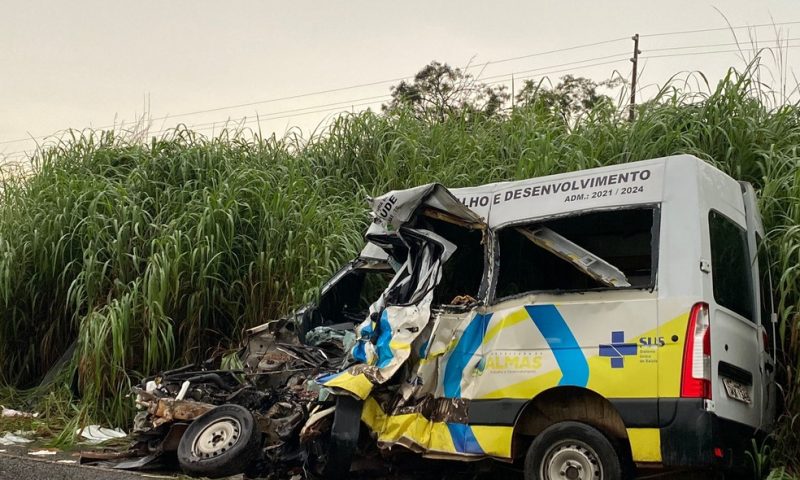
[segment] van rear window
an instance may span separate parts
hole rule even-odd
[[[731,220],[718,212],[711,210],[709,214],[709,223],[711,254],[713,292],[716,303],[737,313],[751,322],[754,318],[754,305],[752,287],[752,278],[748,250],[746,231]]]
[[[586,213],[552,220],[505,228],[498,232],[500,260],[495,298],[503,298],[538,291],[582,291],[612,288],[652,288],[655,283],[655,255],[657,240],[657,209],[650,207]]]

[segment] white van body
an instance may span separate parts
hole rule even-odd
[[[407,278],[423,274],[425,287],[410,302],[393,304],[389,294],[373,305],[373,314],[357,327],[356,364],[319,382],[327,387],[365,400],[362,418],[382,446],[402,445],[432,457],[472,459],[486,457],[509,461],[522,454],[531,440],[557,422],[578,421],[589,425],[620,444],[634,463],[679,467],[746,465],[750,438],[770,431],[775,414],[774,321],[768,283],[763,283],[758,247],[764,234],[752,187],[687,154],[537,178],[447,190],[435,184],[389,193],[372,201],[375,220],[364,255],[377,258],[376,244],[392,255],[391,236],[437,245],[441,254],[424,253],[423,267],[406,258]],[[435,297],[447,279],[461,280],[446,269],[458,258],[467,266],[469,258],[458,257],[461,237],[429,226],[442,219],[479,234],[480,283],[456,306]],[[392,398],[383,390],[403,364],[408,370]],[[405,281],[399,273],[387,293]]]

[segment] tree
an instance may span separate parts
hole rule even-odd
[[[389,112],[396,111],[402,108],[410,109],[416,117],[425,120],[442,122],[454,114],[465,114],[492,116],[501,113],[505,104],[510,97],[505,86],[493,86],[478,82],[475,77],[459,68],[454,68],[448,65],[433,61],[418,72],[412,82],[403,81],[390,89],[392,98],[388,105],[383,105],[383,110]]]
[[[526,80],[522,89],[515,97],[518,106],[539,105],[552,111],[560,113],[567,119],[582,115],[591,110],[613,107],[613,100],[607,95],[598,92],[599,87],[615,88],[623,84],[624,80],[620,77],[603,81],[598,83],[584,77],[576,77],[572,75],[564,75],[559,83],[552,87],[547,87],[543,81]]]

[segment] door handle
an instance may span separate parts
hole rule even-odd
[[[774,366],[773,364],[769,362],[765,362],[765,369],[768,374],[772,374],[774,371]]]

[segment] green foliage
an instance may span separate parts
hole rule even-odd
[[[800,357],[800,280],[800,107],[772,102],[773,95],[749,73],[730,73],[715,89],[686,91],[687,82],[665,89],[659,97],[639,107],[635,123],[627,123],[627,112],[594,108],[572,119],[534,102],[504,115],[476,115],[463,111],[428,120],[409,108],[398,108],[385,115],[368,112],[338,118],[324,135],[306,140],[294,136],[278,139],[228,132],[209,140],[182,128],[143,145],[111,133],[79,133],[38,153],[33,173],[21,181],[6,181],[0,194],[0,371],[3,384],[33,386],[75,338],[80,342],[75,357],[83,389],[83,414],[123,426],[130,419],[129,375],[148,374],[235,345],[242,329],[275,317],[312,298],[320,282],[359,250],[367,220],[364,197],[433,181],[456,187],[523,178],[688,152],[713,163],[736,178],[752,182],[759,192],[778,295],[787,417],[778,431],[781,447],[769,452],[773,464],[793,465],[800,456],[800,440],[792,436],[791,416],[800,414]]]
[[[460,69],[434,61],[422,68],[415,76],[413,82],[402,81],[391,89],[392,101],[383,107],[384,111],[391,112],[401,109],[408,109],[420,120],[443,122],[449,117],[466,115],[491,116],[501,113],[506,102],[510,97],[504,86],[494,86],[479,82],[473,75]]]
[[[523,106],[529,106],[533,105],[560,114],[569,119],[592,112],[597,113],[613,113],[615,109],[614,102],[610,96],[599,91],[600,88],[617,88],[625,82],[621,77],[603,81],[598,83],[588,78],[564,75],[556,85],[550,86],[546,85],[547,79],[537,80],[526,80],[522,88],[515,98],[518,105]]]

